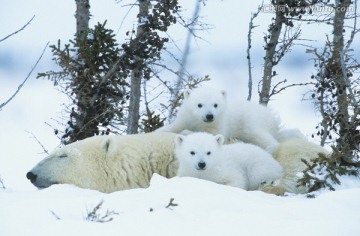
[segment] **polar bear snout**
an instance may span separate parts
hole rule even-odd
[[[27,172],[26,177],[33,185],[39,189],[43,189],[49,187],[54,184],[58,184],[60,182],[50,180],[49,178],[45,178],[40,174],[36,174],[32,171],[28,171],[30,172]]]
[[[36,182],[37,176],[38,175],[31,173],[33,172],[29,172],[26,174],[27,180],[28,178],[31,182],[32,183]]]
[[[204,162],[198,162],[197,167],[198,170],[205,170],[206,168],[206,163]]]
[[[214,115],[212,114],[208,114],[204,117],[206,118],[205,121],[206,122],[210,122],[214,121]]]

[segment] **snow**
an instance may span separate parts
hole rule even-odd
[[[88,33],[87,39],[90,40],[94,40],[94,36],[93,33]]]
[[[2,189],[0,183],[0,236],[44,235],[48,236],[67,235],[129,235],[133,236],[144,235],[171,236],[182,235],[252,235],[358,235],[360,231],[360,179],[353,177],[342,177],[340,186],[336,186],[336,191],[322,191],[315,193],[315,198],[308,198],[304,195],[275,196],[257,191],[248,191],[191,178],[177,178],[167,179],[154,175],[150,188],[121,191],[108,194],[67,185],[57,185],[41,190],[35,189],[25,177],[26,172],[44,157],[42,148],[27,131],[32,132],[49,151],[58,145],[59,141],[53,134],[53,129],[45,124],[57,119],[66,123],[62,105],[69,103],[68,98],[53,88],[51,82],[35,80],[35,73],[13,101],[0,112],[1,134],[0,176],[6,188]],[[195,77],[209,74],[214,80],[215,85],[220,87],[226,84],[231,94],[247,98],[247,74],[246,47],[248,20],[252,11],[256,10],[261,1],[231,1],[208,1],[202,13],[205,22],[214,28],[199,35],[206,40],[194,42],[188,64]],[[5,36],[22,26],[35,13],[36,18],[27,29],[5,41],[1,42],[0,65],[1,102],[8,98],[23,80],[46,43],[55,44],[59,38],[63,43],[72,38],[75,31],[75,4],[71,2],[60,4],[56,1],[51,0],[46,4],[35,4],[31,1],[23,1],[20,13],[17,1],[4,1],[2,18],[7,22],[0,30],[0,35]],[[278,112],[287,128],[300,128],[309,138],[318,121],[312,103],[301,100],[302,94],[307,91],[303,88],[294,88],[276,96],[270,105]],[[124,38],[125,32],[131,29],[133,17],[128,17],[128,23],[122,23],[119,16],[125,16],[128,9],[111,1],[92,1],[92,24],[107,19],[109,28],[117,30],[119,42]],[[309,77],[314,71],[312,63],[308,63],[304,48],[295,48],[277,69],[279,82],[285,78],[300,82]],[[265,13],[253,22],[260,26],[254,31],[252,54],[254,69],[252,78],[261,78],[263,63],[263,35],[272,16]],[[104,203],[98,214],[103,217],[107,210],[117,212],[108,223],[89,222],[83,219],[102,199]],[[303,38],[318,40],[314,45],[323,45],[324,33],[316,24],[302,29]],[[53,68],[51,50],[47,50],[36,72],[44,72]],[[181,47],[186,35],[178,28],[171,28],[169,33]],[[192,13],[193,1],[183,1],[185,11]],[[166,208],[172,198],[176,206]],[[77,52],[71,55],[76,58]]]
[[[145,25],[149,23],[149,19],[146,17],[141,17],[139,21],[139,25],[138,23],[139,26]]]
[[[346,178],[348,188],[341,188],[333,192],[325,191],[319,194],[314,198],[308,198],[304,195],[291,195],[283,197],[271,195],[258,191],[247,191],[202,180],[188,177],[176,177],[168,179],[155,174],[151,181],[150,187],[146,189],[134,189],[107,194],[92,190],[78,188],[71,185],[54,185],[49,188],[41,190],[15,191],[10,188],[0,189],[0,200],[1,206],[0,217],[1,221],[0,235],[50,235],[54,236],[61,235],[155,235],[159,236],[192,235],[282,235],[357,235],[360,229],[360,201],[360,181],[355,178]],[[111,221],[103,223],[85,220],[86,215],[94,209],[102,201],[104,202],[96,213],[101,217],[105,215],[107,210],[117,214],[110,215]],[[168,206],[172,198],[174,206]]]

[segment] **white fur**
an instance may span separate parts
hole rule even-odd
[[[149,186],[149,180],[154,172],[168,178],[176,176],[178,166],[178,162],[174,156],[174,144],[175,134],[167,133],[149,133],[149,134],[118,136],[104,136],[89,138],[66,146],[55,151],[33,168],[31,172],[37,175],[37,179],[33,184],[40,188],[48,187],[53,184],[62,183],[73,184],[83,188],[87,188],[97,190],[104,192],[112,192],[125,189],[144,187]],[[281,142],[274,156],[284,169],[284,176],[273,184],[262,186],[259,189],[265,192],[281,195],[286,192],[293,193],[306,193],[306,188],[297,186],[298,174],[306,168],[305,164],[300,160],[303,159],[310,161],[318,156],[318,153],[328,153],[325,149],[302,138],[298,139],[291,139]],[[198,173],[195,168],[189,168],[193,174]],[[200,148],[194,141],[194,148]],[[184,171],[180,167],[179,174]],[[239,150],[230,152],[231,155]],[[244,156],[247,152],[241,151]],[[249,156],[254,153],[250,150]],[[208,143],[214,142],[214,139]],[[258,150],[255,145],[254,149]]]
[[[179,135],[175,136],[175,154],[179,161],[179,165],[178,176],[189,176],[209,180],[218,183],[241,188],[247,190],[255,190],[259,188],[262,183],[275,181],[283,176],[283,169],[279,163],[273,159],[271,155],[262,149],[254,145],[242,143],[223,145],[224,139],[222,135],[213,135],[202,132],[188,134],[187,136]]]
[[[49,187],[53,184],[73,184],[80,187],[98,190],[104,192],[112,192],[120,190],[143,187],[148,187],[150,179],[154,172],[165,177],[171,177],[175,176],[178,167],[178,163],[174,155],[174,140],[175,134],[169,133],[151,133],[146,134],[119,136],[100,136],[88,138],[68,145],[56,150],[46,158],[39,163],[29,172],[37,176],[33,184],[39,188]]]
[[[271,153],[276,150],[278,144],[277,137],[279,133],[280,121],[269,108],[258,104],[245,101],[227,101],[226,91],[205,87],[184,92],[184,100],[173,123],[156,131],[165,131],[179,133],[185,130],[196,132],[206,132],[214,134],[222,134],[226,141],[233,139],[239,139],[246,142],[255,144],[267,150]],[[212,116],[212,121],[206,118]]]
[[[325,149],[318,145],[310,142],[303,138],[293,138],[284,141],[280,143],[279,147],[274,154],[274,158],[284,167],[284,176],[278,181],[275,184],[265,185],[261,187],[262,191],[278,195],[282,195],[287,192],[290,193],[306,193],[307,189],[302,186],[298,186],[298,174],[305,170],[306,166],[301,160],[305,160],[311,163],[312,159],[317,158],[319,153],[329,154]]]

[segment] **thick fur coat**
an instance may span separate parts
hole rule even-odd
[[[73,184],[80,187],[98,190],[102,192],[111,192],[128,189],[148,187],[151,177],[155,173],[169,178],[175,176],[178,168],[178,163],[174,155],[174,140],[175,134],[169,133],[152,133],[148,134],[144,134],[120,136],[98,136],[85,139],[65,146],[56,150],[43,160],[27,173],[27,177],[37,188],[45,188],[55,184]]]

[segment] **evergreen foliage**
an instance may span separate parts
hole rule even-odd
[[[332,155],[326,155],[322,153],[319,153],[317,158],[314,159],[311,163],[306,161],[307,160],[302,160],[307,167],[301,174],[302,176],[298,181],[299,186],[303,186],[307,187],[308,192],[316,191],[323,188],[328,189],[334,191],[335,189],[333,185],[340,185],[341,183],[338,177],[345,175],[352,175],[359,176],[360,173],[358,168],[354,167],[350,168],[341,164],[341,158],[342,154],[334,149]]]
[[[161,59],[161,53],[168,38],[161,36],[161,32],[166,32],[169,26],[176,23],[176,14],[180,8],[177,0],[161,0],[150,4],[151,8],[142,15],[138,14],[140,33],[133,30],[127,32],[128,40],[119,47],[112,30],[105,28],[106,22],[102,24],[98,23],[93,29],[89,29],[85,38],[79,35],[62,47],[60,41],[51,47],[55,62],[61,67],[62,71],[50,71],[38,74],[38,78],[47,78],[53,81],[55,85],[60,86],[62,91],[70,97],[72,103],[68,108],[70,115],[64,132],[55,129],[55,134],[60,135],[62,143],[66,144],[89,137],[102,134],[108,134],[121,126],[125,127],[129,109],[127,104],[132,95],[133,88],[130,89],[129,83],[132,76],[148,80],[153,76],[151,67],[153,63]]]
[[[98,23],[93,29],[89,29],[86,40],[82,40],[76,37],[62,48],[60,41],[55,45],[50,46],[56,63],[60,66],[62,70],[58,72],[51,71],[43,73],[39,73],[38,77],[45,77],[54,81],[54,84],[62,87],[64,93],[68,95],[73,104],[69,108],[70,116],[66,127],[61,139],[64,144],[66,144],[92,136],[102,134],[108,134],[111,130],[111,125],[113,120],[121,120],[124,115],[124,108],[127,98],[128,85],[126,81],[127,74],[122,68],[112,69],[119,59],[120,51],[117,44],[112,30],[105,28],[106,22],[102,24]],[[56,129],[54,133],[59,133]]]
[[[146,133],[152,132],[161,127],[165,125],[164,124],[165,118],[161,118],[160,114],[155,114],[155,111],[151,111],[148,106],[147,108],[146,106],[146,117],[142,119],[141,123],[143,131]]]

